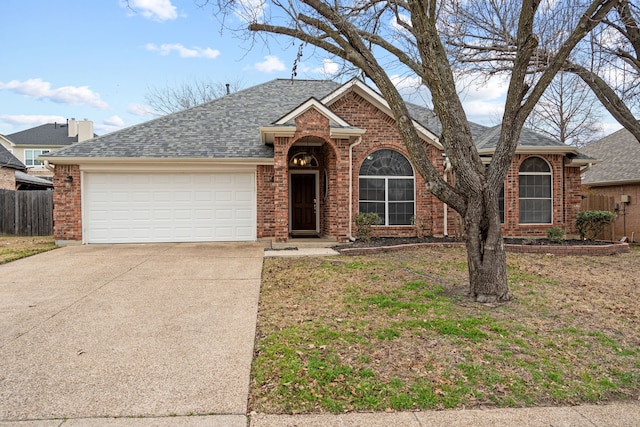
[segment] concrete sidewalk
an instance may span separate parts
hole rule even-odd
[[[354,413],[335,415],[266,415],[253,413],[249,416],[239,415],[222,415],[128,418],[93,418],[36,420],[17,422],[0,422],[0,427],[96,427],[100,426],[115,427],[312,427],[452,427],[460,426],[477,427],[633,427],[640,426],[640,403],[635,402],[604,405],[589,405],[569,407],[514,408],[504,409],[430,411],[389,413]]]

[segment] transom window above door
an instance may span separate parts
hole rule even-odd
[[[399,225],[411,225],[411,220],[415,213],[415,180],[413,168],[408,160],[403,154],[391,149],[382,149],[369,154],[362,164],[359,173],[359,212],[364,213],[376,212],[380,218],[382,225],[388,226]]]

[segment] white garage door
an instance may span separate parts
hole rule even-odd
[[[170,173],[144,173],[138,174],[85,172],[83,179],[84,232],[86,243],[132,243],[165,242],[232,241],[248,241],[256,239],[256,224],[255,173],[210,173],[192,174]]]

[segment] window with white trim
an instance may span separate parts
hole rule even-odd
[[[522,164],[519,171],[519,216],[521,224],[548,224],[552,223],[552,175],[550,166],[545,160],[539,157],[528,157]]]
[[[359,172],[359,212],[364,213],[376,212],[381,220],[381,225],[411,225],[411,219],[415,214],[415,180],[413,168],[407,158],[402,154],[396,151],[388,149],[381,149],[370,154],[363,162]]]
[[[24,162],[27,167],[39,167],[43,165],[43,163],[37,160],[38,156],[45,154],[50,152],[50,150],[44,149],[24,149],[25,157],[25,162]]]

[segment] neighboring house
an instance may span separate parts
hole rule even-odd
[[[15,190],[34,190],[53,189],[53,182],[36,176],[31,176],[26,173],[26,166],[3,146],[0,144],[0,189]]]
[[[593,165],[583,173],[582,179],[585,195],[596,194],[613,197],[613,204],[607,209],[618,213],[614,226],[614,236],[617,240],[624,235],[637,241],[640,237],[640,142],[633,137],[626,129],[622,129],[598,141],[592,142],[580,150],[588,155],[596,158],[600,161]]]
[[[49,153],[74,143],[81,142],[92,138],[96,136],[93,132],[93,122],[86,120],[76,121],[75,119],[71,119],[64,123],[53,123],[45,124],[18,132],[0,137],[0,144],[7,149],[23,163],[29,169],[29,173],[33,175],[52,176],[52,172],[45,168],[42,162],[37,159],[40,155]]]
[[[273,80],[181,112],[175,113],[59,150],[43,157],[55,166],[54,187],[55,240],[94,243],[224,241],[251,241],[265,237],[281,242],[300,236],[320,236],[343,242],[355,236],[355,217],[358,212],[378,212],[383,222],[373,230],[376,236],[416,236],[416,223],[426,235],[453,235],[461,233],[459,216],[428,192],[426,184],[412,165],[386,101],[375,91],[357,79],[342,85],[329,81]],[[561,227],[572,233],[581,202],[580,167],[585,165],[576,149],[525,130],[505,182],[502,211],[506,236],[544,236],[550,227]],[[432,162],[443,172],[446,167],[439,139],[440,125],[431,110],[414,105],[408,106]],[[481,154],[488,164],[495,147],[500,129],[470,124]]]

